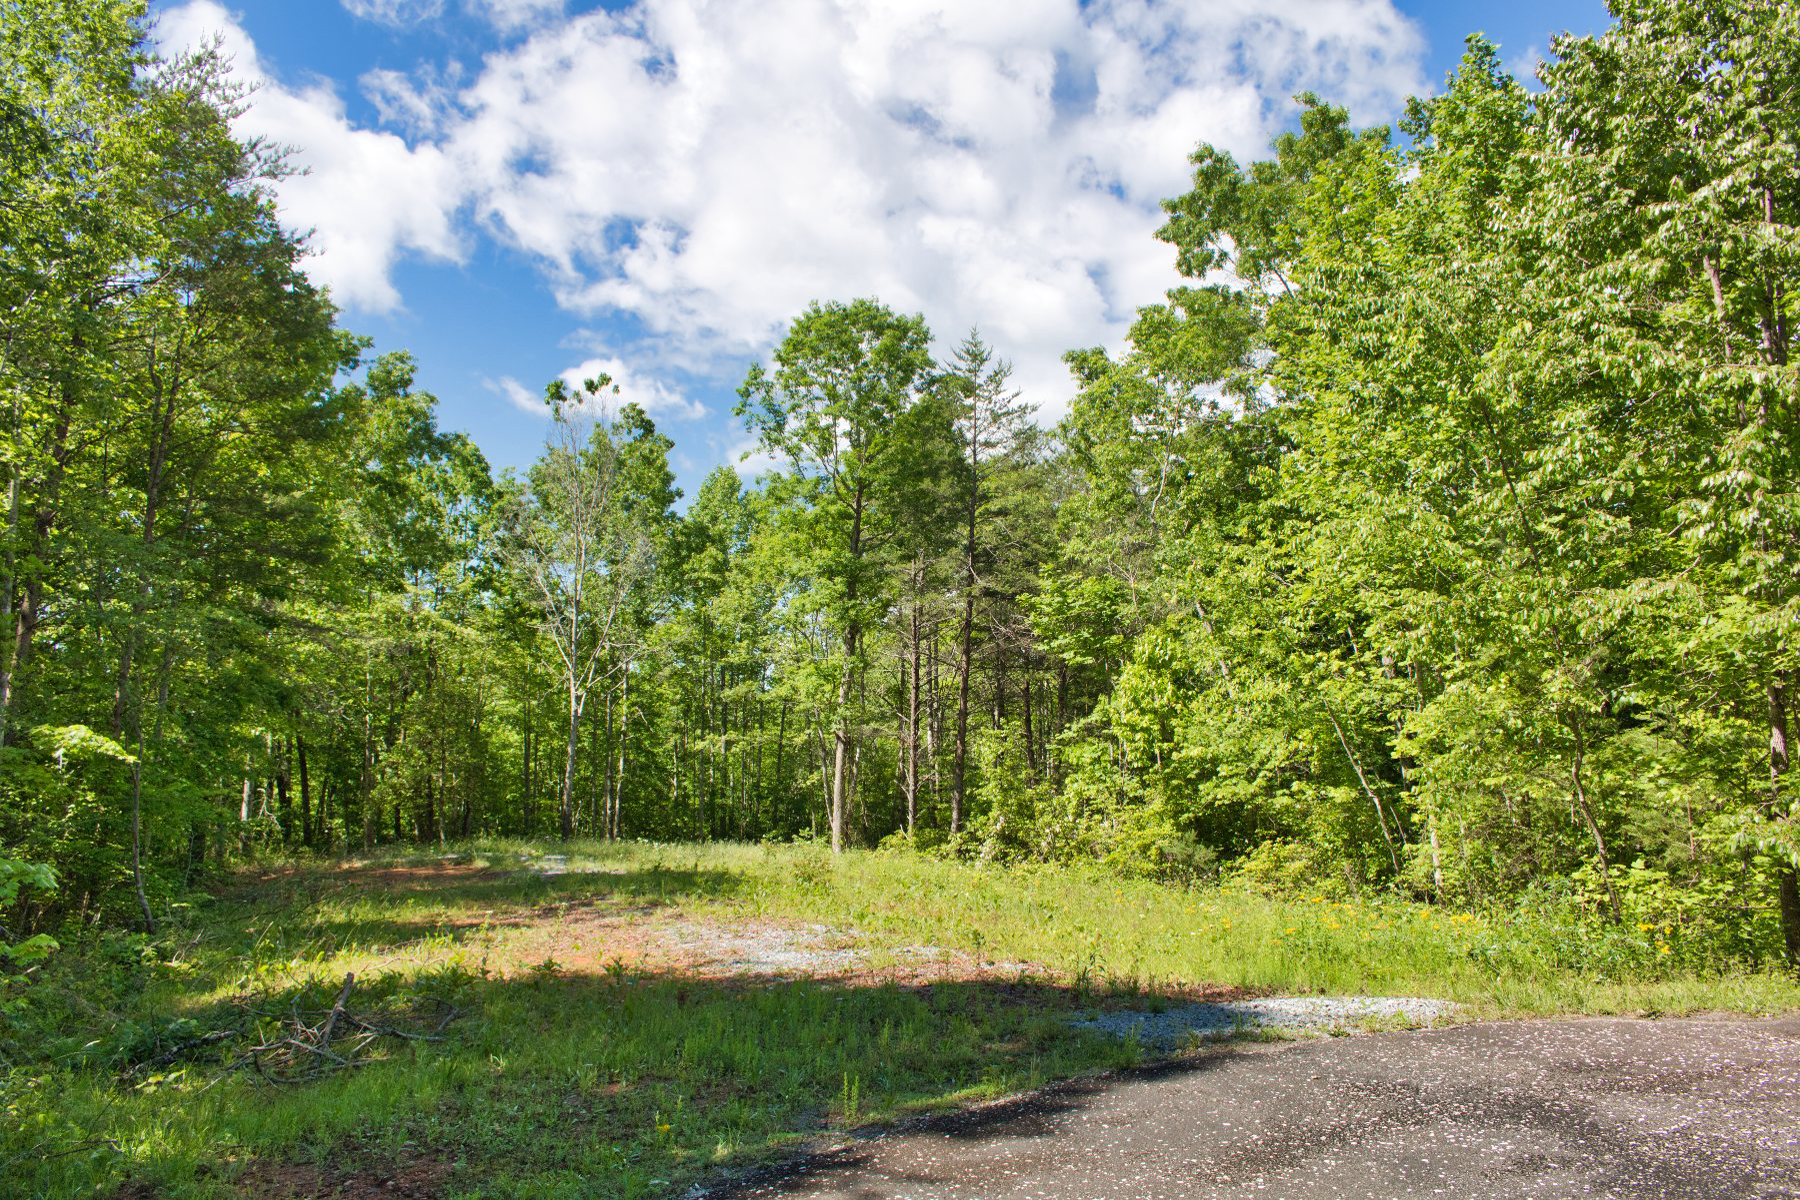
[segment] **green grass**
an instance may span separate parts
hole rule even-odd
[[[0,1172],[18,1195],[191,1198],[304,1195],[315,1187],[378,1186],[463,1197],[671,1197],[714,1171],[764,1160],[807,1138],[1134,1062],[1136,1048],[1069,1028],[1069,1014],[1097,1003],[1157,1003],[1211,984],[1270,991],[1425,995],[1460,1001],[1480,1016],[1606,1012],[1783,1011],[1800,1007],[1795,981],[1698,964],[1663,929],[1600,930],[1537,918],[1506,921],[1398,903],[1345,904],[1170,889],[1090,870],[985,868],[902,855],[850,853],[837,860],[813,847],[481,843],[459,848],[469,865],[448,873],[437,855],[387,855],[371,863],[290,864],[246,873],[220,897],[199,905],[153,943],[116,935],[60,954],[1,1028],[8,1060]],[[679,917],[701,922],[819,922],[845,932],[880,966],[908,946],[938,946],[997,963],[975,978],[918,985],[865,979],[750,983],[634,968],[628,934]],[[380,1061],[309,1084],[275,1087],[223,1068],[240,1043],[225,1042],[155,1068],[157,1054],[210,1028],[273,1028],[244,1012],[328,1007],[346,971],[358,975],[354,1006],[397,1014],[426,995],[460,1009],[442,1043],[384,1043]],[[521,870],[520,855],[568,854],[567,874]]]

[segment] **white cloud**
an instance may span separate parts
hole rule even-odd
[[[460,71],[453,63],[450,68],[440,70],[427,66],[408,73],[389,68],[377,68],[365,73],[358,81],[365,98],[376,108],[381,122],[416,138],[429,138],[441,134],[454,111],[452,102]]]
[[[396,28],[404,28],[435,19],[442,14],[444,0],[341,0],[342,6],[355,17]]]
[[[472,14],[487,21],[500,31],[510,33],[530,28],[562,14],[564,10],[564,0],[467,0],[466,7]]]
[[[762,475],[785,471],[791,466],[787,460],[762,448],[758,439],[754,437],[745,437],[730,443],[723,457],[724,464],[732,467],[743,481],[752,482]]]
[[[503,376],[497,379],[484,379],[483,384],[491,391],[502,396],[520,411],[533,416],[548,417],[549,411],[542,394],[533,392],[512,376]]]
[[[274,185],[284,215],[291,226],[312,231],[309,275],[331,289],[338,303],[375,312],[396,309],[402,300],[390,277],[395,263],[406,253],[447,261],[460,260],[463,242],[452,217],[467,191],[458,166],[443,147],[430,144],[411,145],[392,133],[358,128],[349,121],[342,102],[328,82],[289,88],[267,76],[254,46],[231,14],[214,0],[193,0],[160,16],[155,37],[168,52],[199,45],[217,35],[238,79],[257,88],[237,128],[294,150],[289,164],[299,172]]]
[[[1546,58],[1546,50],[1542,44],[1533,44],[1504,64],[1507,71],[1532,90],[1537,90],[1540,86],[1537,77],[1537,71]]]
[[[663,381],[647,377],[616,357],[591,357],[560,372],[558,378],[572,390],[580,390],[590,380],[606,377],[611,383],[597,402],[613,412],[623,403],[635,403],[653,417],[700,418],[706,414],[706,408]],[[541,391],[534,391],[510,375],[483,381],[488,390],[502,396],[520,411],[535,416],[548,418],[549,411]]]
[[[1152,240],[1162,199],[1186,188],[1188,152],[1202,139],[1253,157],[1291,117],[1293,92],[1314,88],[1365,121],[1392,117],[1405,93],[1423,91],[1421,35],[1387,0],[1016,0],[1000,5],[927,0],[655,0],[563,18],[561,0],[463,0],[498,26],[530,33],[490,52],[465,81],[374,74],[362,82],[389,122],[416,140],[350,127],[329,90],[267,91],[247,119],[257,129],[306,146],[315,175],[283,187],[291,218],[319,227],[320,273],[352,304],[392,304],[391,267],[401,253],[456,256],[460,222],[532,257],[566,310],[599,321],[626,314],[646,336],[629,354],[644,366],[737,369],[746,355],[763,352],[808,300],[875,295],[900,311],[921,311],[947,341],[977,324],[1016,370],[1025,394],[1055,409],[1067,389],[1059,353],[1072,346],[1118,342],[1134,310],[1174,282],[1171,251]],[[175,11],[223,14],[211,0]]]
[[[662,381],[645,377],[617,357],[592,357],[561,372],[559,378],[572,389],[582,388],[587,381],[605,376],[616,391],[609,390],[603,398],[610,404],[635,403],[652,416],[671,416],[683,418],[700,418],[707,412],[704,406],[688,398],[675,388]]]

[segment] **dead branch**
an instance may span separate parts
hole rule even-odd
[[[435,1020],[423,1028],[409,1028],[356,1013],[350,1004],[355,982],[354,973],[347,975],[332,1007],[324,1012],[301,1010],[296,1001],[287,1013],[274,1013],[245,1006],[245,1012],[284,1025],[284,1035],[247,1048],[231,1063],[230,1070],[247,1069],[266,1083],[281,1085],[310,1082],[340,1070],[359,1068],[375,1060],[365,1054],[383,1038],[408,1042],[442,1042],[444,1030],[461,1012],[442,997],[425,998],[435,1009]]]

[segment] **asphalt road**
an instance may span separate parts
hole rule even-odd
[[[705,1193],[709,1200],[800,1196],[844,1200],[1198,1200],[1263,1196],[1279,1200],[1398,1200],[1404,1198],[1642,1197],[1663,1200],[1800,1197],[1800,1017],[1775,1019],[1695,1019],[1504,1022],[1296,1043],[1223,1047],[1159,1067],[1052,1087],[1027,1097],[914,1125]]]

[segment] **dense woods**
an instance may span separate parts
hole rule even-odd
[[[1397,128],[1356,129],[1330,100],[1302,95],[1296,125],[1254,164],[1202,144],[1162,230],[1187,283],[1140,309],[1124,350],[1073,349],[1068,416],[1046,429],[1010,386],[1005,348],[860,298],[814,303],[742,383],[738,415],[783,468],[754,480],[720,466],[690,498],[675,490],[668,437],[603,379],[546,388],[547,447],[527,472],[495,474],[466,436],[440,430],[410,360],[345,332],[269,196],[282,156],[230,133],[241,98],[212,54],[162,62],[148,52],[141,9],[107,0],[0,0],[0,521],[0,943],[97,922],[153,927],[210,870],[274,847],[321,852],[491,834],[895,843],[992,862],[1094,859],[1158,878],[1337,894],[1388,890],[1470,906],[1535,906],[1671,927],[1669,951],[1697,961],[1800,961],[1800,811],[1789,770],[1800,631],[1800,372],[1789,358],[1800,305],[1800,8],[1770,0],[1619,0],[1605,36],[1560,41],[1532,91],[1478,38],[1437,98],[1415,101]]]

